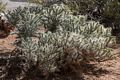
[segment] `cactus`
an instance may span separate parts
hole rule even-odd
[[[58,63],[65,59],[69,60],[70,61],[83,61],[85,60],[90,61],[92,60],[97,61],[101,61],[113,58],[115,56],[112,52],[111,54],[112,49],[107,47],[110,44],[114,44],[115,42],[115,37],[113,36],[111,36],[111,28],[106,28],[98,22],[92,21],[87,21],[87,16],[81,15],[76,16],[72,15],[68,9],[67,11],[65,5],[61,4],[59,5],[55,4],[50,7],[46,7],[42,6],[42,8],[35,8],[37,7],[28,8],[27,10],[21,9],[18,11],[13,12],[9,14],[8,12],[8,18],[9,20],[14,19],[11,21],[18,21],[13,25],[16,25],[16,30],[17,28],[18,35],[20,35],[21,41],[20,45],[18,46],[24,53],[28,60],[39,63],[39,67],[44,69],[50,72],[54,72],[58,67]],[[44,25],[44,26],[47,30],[47,32],[43,33],[41,31],[37,31],[37,30],[40,26],[37,25]],[[37,10],[35,9],[40,9],[40,11],[36,13]],[[16,15],[18,16],[13,16],[13,14]],[[20,12],[19,13],[19,14],[16,13]],[[52,29],[55,28],[54,30]]]

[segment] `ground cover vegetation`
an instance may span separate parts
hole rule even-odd
[[[51,3],[46,1],[44,4],[40,4],[36,6],[32,6],[22,8],[20,7],[12,11],[8,11],[5,15],[7,19],[11,26],[14,30],[15,31],[10,34],[12,35],[16,34],[17,35],[16,40],[13,44],[17,47],[16,48],[12,53],[16,53],[14,55],[15,57],[8,58],[5,65],[9,66],[4,70],[9,73],[4,73],[5,75],[0,79],[30,80],[34,80],[32,79],[39,80],[84,80],[83,73],[84,75],[84,69],[83,65],[89,64],[91,62],[100,62],[108,60],[113,59],[117,56],[114,52],[113,54],[113,49],[108,46],[116,44],[116,37],[111,34],[112,30],[113,30],[112,26],[105,28],[106,26],[99,20],[101,16],[101,15],[98,17],[94,15],[94,10],[96,9],[93,9],[95,4],[94,1],[90,2],[92,6],[89,10],[92,10],[93,14],[88,15],[88,11],[82,11],[82,10],[86,10],[90,7],[87,5],[85,9],[83,8],[84,6],[80,7],[81,5],[80,4],[82,4],[82,0],[75,0],[80,2],[81,3],[77,4],[78,2],[73,3],[73,2],[62,1],[58,1]],[[10,73],[13,68],[17,71],[11,73],[13,73],[12,77]],[[92,0],[87,1],[83,1],[85,3],[87,3]],[[72,7],[71,4],[75,4]],[[43,29],[43,31],[40,30]]]

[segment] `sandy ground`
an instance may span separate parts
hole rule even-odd
[[[96,64],[99,69],[100,70],[96,70],[93,74],[86,74],[85,76],[85,80],[120,80],[120,58],[116,58],[116,59],[103,62],[99,63]]]
[[[12,43],[15,41],[15,37],[17,36],[14,35],[9,35],[8,37],[0,39],[0,52],[3,52],[5,50],[11,50],[9,51],[14,50],[15,47],[14,47]]]
[[[0,0],[1,1],[4,3],[7,3],[6,8],[6,12],[8,10],[12,10],[20,6],[24,7],[27,6],[31,6],[35,4],[30,4],[27,2],[24,1],[26,0]]]

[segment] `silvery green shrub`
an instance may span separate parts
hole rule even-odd
[[[67,11],[66,8],[63,4],[58,5],[56,4],[49,7],[43,7],[38,8],[40,11],[36,13],[37,9],[33,7],[26,10],[22,9],[19,10],[22,11],[18,14],[17,15],[18,12],[16,11],[9,14],[8,19],[16,22],[14,25],[16,25],[16,29],[18,33],[18,35],[21,35],[20,39],[21,41],[20,45],[18,46],[24,53],[24,54],[27,58],[27,59],[39,64],[39,67],[46,70],[51,72],[55,71],[58,67],[57,63],[59,62],[57,61],[59,58],[61,63],[64,58],[69,61],[80,61],[78,62],[85,60],[90,61],[92,60],[97,61],[101,61],[113,58],[115,56],[112,52],[112,49],[108,47],[106,47],[110,44],[114,44],[115,42],[115,37],[113,36],[111,36],[111,28],[106,28],[98,22],[92,21],[87,21],[87,17],[85,15],[81,15],[75,16],[71,14],[68,9]],[[43,32],[36,30],[42,26],[42,25],[47,31]],[[12,14],[16,15],[18,16],[13,16]],[[19,20],[17,21],[17,23],[15,19]],[[66,53],[68,55],[65,57]],[[54,30],[53,32],[53,28],[55,28]]]
[[[6,7],[6,3],[5,5],[1,0],[0,3],[0,12],[4,11]]]

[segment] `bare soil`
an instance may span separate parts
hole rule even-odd
[[[15,49],[15,45],[14,47],[12,44],[16,39],[16,35],[10,35],[5,38],[0,38],[0,53],[5,51],[8,50],[6,51],[10,50],[11,51]]]
[[[116,59],[103,62],[99,63],[96,63],[97,68],[91,71],[92,73],[87,74],[83,75],[85,76],[85,80],[120,80],[120,58],[116,58]]]

